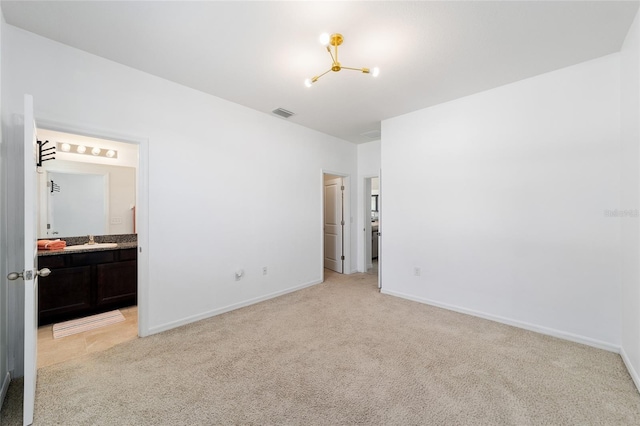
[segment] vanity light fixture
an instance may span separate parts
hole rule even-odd
[[[366,68],[355,68],[342,66],[338,60],[338,47],[343,43],[344,39],[342,35],[338,33],[331,34],[323,33],[320,37],[320,43],[324,45],[332,60],[331,68],[321,74],[305,80],[305,86],[310,87],[321,77],[331,71],[338,72],[343,69],[359,71],[365,74],[370,74],[374,77],[379,76],[379,68],[376,67],[372,69]],[[333,46],[333,53],[332,51],[329,45]]]
[[[113,159],[118,159],[118,152],[117,150],[94,147],[82,145],[76,145],[74,144],[57,142],[56,144],[59,151],[72,154],[78,154],[89,155],[97,157],[101,157]]]

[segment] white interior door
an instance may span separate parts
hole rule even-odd
[[[342,178],[335,178],[324,181],[324,267],[343,274],[344,259],[343,252],[343,231],[344,227],[343,212],[343,194],[344,188]]]
[[[23,276],[25,288],[24,325],[24,384],[23,425],[29,425],[33,423],[37,374],[37,297],[38,283],[37,260],[37,237],[36,233],[37,219],[37,205],[36,200],[37,190],[36,159],[37,139],[33,108],[33,97],[25,94],[24,104],[24,248],[24,269]]]

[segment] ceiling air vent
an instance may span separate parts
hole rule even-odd
[[[381,138],[381,131],[379,130],[374,130],[366,132],[365,132],[360,135],[363,136],[373,140],[375,139],[376,140]]]
[[[272,113],[286,119],[292,116],[293,115],[295,115],[296,114],[292,112],[284,109],[282,108],[278,108],[274,110],[273,109]]]

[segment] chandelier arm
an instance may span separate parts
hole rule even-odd
[[[320,78],[331,71],[333,70],[330,69],[318,75],[315,79],[316,80]]]
[[[340,68],[344,69],[358,71],[366,74],[370,73],[370,72],[369,68],[361,68],[345,67],[343,66]]]
[[[328,46],[327,45],[327,50],[331,57],[332,61],[332,63],[336,63],[336,59],[331,51],[330,47]]]

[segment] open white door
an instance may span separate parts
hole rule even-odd
[[[344,227],[343,212],[343,194],[344,188],[342,178],[335,178],[324,181],[324,267],[343,274],[344,259],[343,250],[343,231]]]
[[[382,173],[380,170],[379,174],[378,203],[378,230],[377,234],[378,244],[378,288],[382,289],[382,243],[381,239],[382,227]]]
[[[23,279],[25,288],[24,295],[24,388],[23,411],[23,425],[29,425],[33,423],[37,374],[37,302],[38,274],[48,275],[49,271],[45,269],[41,272],[37,270],[37,243],[36,228],[37,222],[36,181],[37,142],[33,108],[33,97],[25,94],[24,101],[24,202],[23,206],[24,226],[24,270],[20,273],[15,272],[8,275],[9,280]]]

